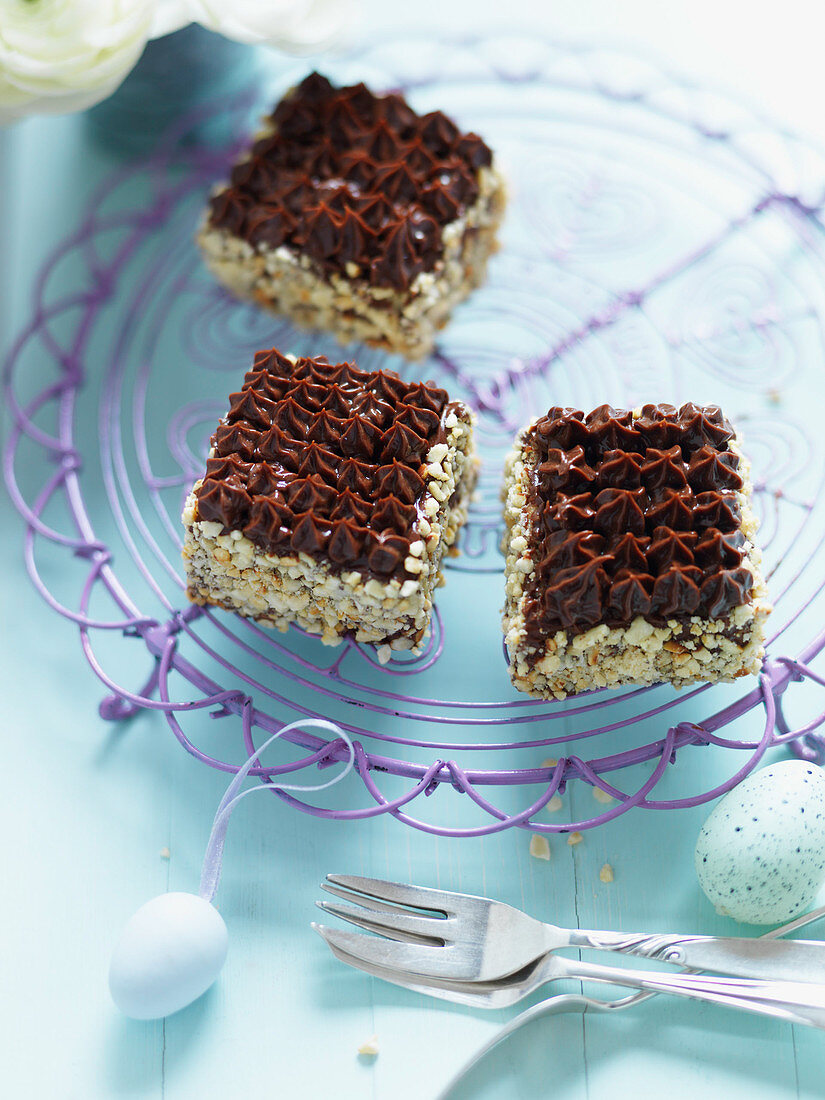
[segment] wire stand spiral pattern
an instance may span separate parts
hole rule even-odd
[[[591,828],[632,809],[694,807],[729,790],[756,766],[768,748],[787,742],[803,758],[823,760],[822,714],[794,725],[783,714],[782,696],[794,681],[825,682],[810,664],[825,646],[820,623],[825,573],[825,440],[806,434],[806,384],[825,362],[825,253],[821,212],[825,159],[735,104],[668,77],[642,60],[601,50],[497,38],[439,44],[422,40],[380,43],[330,67],[330,76],[402,89],[424,110],[441,105],[483,134],[497,150],[515,189],[503,244],[486,287],[462,308],[424,369],[358,348],[358,364],[430,376],[475,407],[483,462],[481,485],[424,652],[380,665],[372,648],[347,641],[333,651],[295,629],[280,637],[235,617],[184,603],[179,514],[229,390],[260,346],[342,357],[336,346],[231,300],[204,274],[191,239],[205,194],[237,152],[237,136],[252,128],[255,105],[270,103],[301,71],[285,73],[279,87],[221,107],[214,124],[231,137],[181,152],[188,119],[142,164],[114,175],[91,201],[80,227],[60,245],[37,278],[32,316],[11,352],[4,380],[13,423],[5,458],[6,483],[25,522],[25,565],[43,599],[77,626],[84,656],[110,693],[99,708],[106,719],[123,720],[143,708],[162,712],[178,741],[201,762],[230,773],[267,737],[300,717],[327,717],[349,732],[368,805],[312,806],[276,786],[279,777],[346,759],[345,743],[299,730],[288,735],[296,758],[251,769],[281,798],[305,812],[340,820],[385,814],[437,835],[483,835],[515,825],[546,833]],[[596,693],[552,705],[520,697],[508,687],[498,630],[501,461],[518,426],[550,405],[688,400],[718,401],[743,429],[754,466],[768,579],[775,605],[768,655],[756,687],[702,686],[678,694],[667,687]],[[666,798],[655,790],[681,754],[699,744],[740,751],[732,775],[699,794]],[[604,792],[604,810],[593,816],[555,823],[535,818],[554,796],[576,782]],[[415,800],[451,788],[474,804],[479,824],[432,822],[409,811]],[[201,748],[207,725],[188,712],[208,712],[220,729],[219,748]],[[758,735],[736,734],[731,724],[758,710]],[[141,685],[133,666],[145,658],[148,670]],[[468,698],[454,697],[455,683],[468,684]],[[69,555],[80,571],[67,581]],[[41,388],[45,362],[53,378]]]

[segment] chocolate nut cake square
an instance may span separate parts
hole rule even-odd
[[[505,470],[506,596],[503,625],[514,686],[540,698],[559,697],[596,688],[667,681],[676,685],[725,680],[758,672],[764,652],[764,623],[770,611],[755,540],[757,524],[751,508],[749,468],[735,432],[718,407],[688,403],[679,408],[653,403],[631,412],[604,405],[589,413],[558,406],[520,431]]]
[[[198,240],[208,267],[232,292],[289,318],[302,327],[329,331],[344,342],[357,340],[417,359],[427,354],[456,305],[483,281],[488,258],[496,247],[496,231],[504,210],[504,187],[489,148],[477,134],[462,131],[440,110],[419,116],[399,94],[376,95],[363,84],[339,88],[314,72],[280,101],[246,156],[232,170],[230,181],[213,194]]]
[[[353,363],[330,364],[326,359],[287,357],[274,350],[258,352],[240,391],[229,396],[229,411],[215,431],[204,477],[195,484],[184,508],[185,541],[183,551],[190,601],[220,606],[284,631],[293,622],[332,645],[348,633],[363,642],[382,643],[378,656],[387,660],[391,649],[411,649],[423,638],[429,624],[435,588],[443,581],[439,565],[464,521],[476,475],[470,411],[432,383],[407,383],[391,372],[359,370]]]

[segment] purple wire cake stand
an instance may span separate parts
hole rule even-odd
[[[194,148],[182,138],[205,118],[182,121],[147,160],[113,175],[90,201],[80,225],[59,246],[36,279],[32,314],[6,364],[6,393],[13,421],[5,457],[6,484],[25,522],[25,564],[42,598],[77,626],[84,655],[109,692],[100,714],[121,721],[144,709],[160,711],[184,749],[210,767],[233,773],[264,738],[302,717],[324,717],[350,733],[356,772],[319,806],[276,788],[279,777],[345,761],[350,751],[343,740],[291,731],[280,761],[251,769],[282,799],[308,813],[339,820],[386,815],[439,835],[483,835],[515,825],[545,833],[591,828],[636,808],[693,808],[736,786],[771,747],[787,742],[805,760],[823,760],[822,714],[792,721],[782,712],[786,689],[815,704],[825,680],[810,665],[824,647],[825,433],[810,431],[812,402],[825,397],[825,240],[821,218],[825,158],[734,102],[663,74],[645,60],[601,49],[501,37],[449,43],[420,39],[382,42],[327,66],[332,78],[404,90],[421,111],[441,107],[484,136],[497,151],[513,191],[502,243],[485,286],[457,312],[429,363],[414,366],[367,348],[350,351],[365,369],[390,366],[409,378],[430,376],[476,408],[483,466],[480,492],[447,577],[425,652],[379,664],[374,649],[348,641],[334,650],[295,629],[282,636],[224,612],[191,607],[185,601],[179,516],[186,491],[202,470],[209,434],[256,349],[273,345],[299,353],[345,357],[330,339],[309,336],[228,297],[203,270],[192,239],[209,186],[223,175],[258,114],[303,72],[296,63],[274,83],[209,113],[214,142]],[[581,406],[691,400],[718,402],[742,429],[754,466],[766,571],[774,604],[767,659],[758,679],[676,692],[668,687],[598,692],[554,704],[519,696],[508,683],[499,627],[502,579],[498,493],[502,461],[517,426],[554,403]],[[709,745],[727,769],[689,794],[673,788],[673,764]],[[541,813],[555,793],[590,787],[603,806],[559,821]]]

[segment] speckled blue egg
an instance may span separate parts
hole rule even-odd
[[[805,912],[825,883],[825,775],[820,767],[795,759],[774,764],[751,775],[719,802],[704,824],[696,845],[695,863],[700,885],[719,913],[747,924],[779,924]]]

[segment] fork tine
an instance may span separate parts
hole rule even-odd
[[[382,900],[410,907],[428,909],[443,913],[448,916],[467,908],[467,903],[487,902],[486,899],[451,892],[365,877],[333,874],[327,874],[327,880],[333,884]]]
[[[368,908],[372,911],[393,914],[410,913],[410,909],[398,905],[382,901],[376,898],[357,893],[335,885],[328,881],[324,881],[320,885],[323,890],[345,901],[358,904]],[[442,919],[435,916],[433,919]]]
[[[318,900],[315,904],[325,912],[349,922],[355,925],[380,934],[397,941],[419,943],[424,941],[432,945],[443,945],[446,937],[442,934],[453,922],[437,917],[420,917],[399,912],[395,913],[383,913],[371,912],[368,908],[346,905],[338,905]]]
[[[387,969],[407,972],[411,977],[417,975],[472,980],[475,975],[467,973],[467,954],[455,945],[441,946],[431,946],[420,944],[402,943],[384,938],[337,930],[313,923],[314,928],[326,941],[332,949],[338,948],[357,959]]]
[[[508,998],[507,991],[499,995],[502,1004],[489,1002],[479,991],[486,991],[489,984],[435,979],[384,968],[353,956],[337,945],[327,941],[330,950],[337,959],[351,967],[398,986],[431,997],[478,1008],[506,1007],[506,1002],[515,1003],[522,998],[518,990],[513,991]],[[323,935],[322,927],[315,922],[311,922],[311,927]]]

